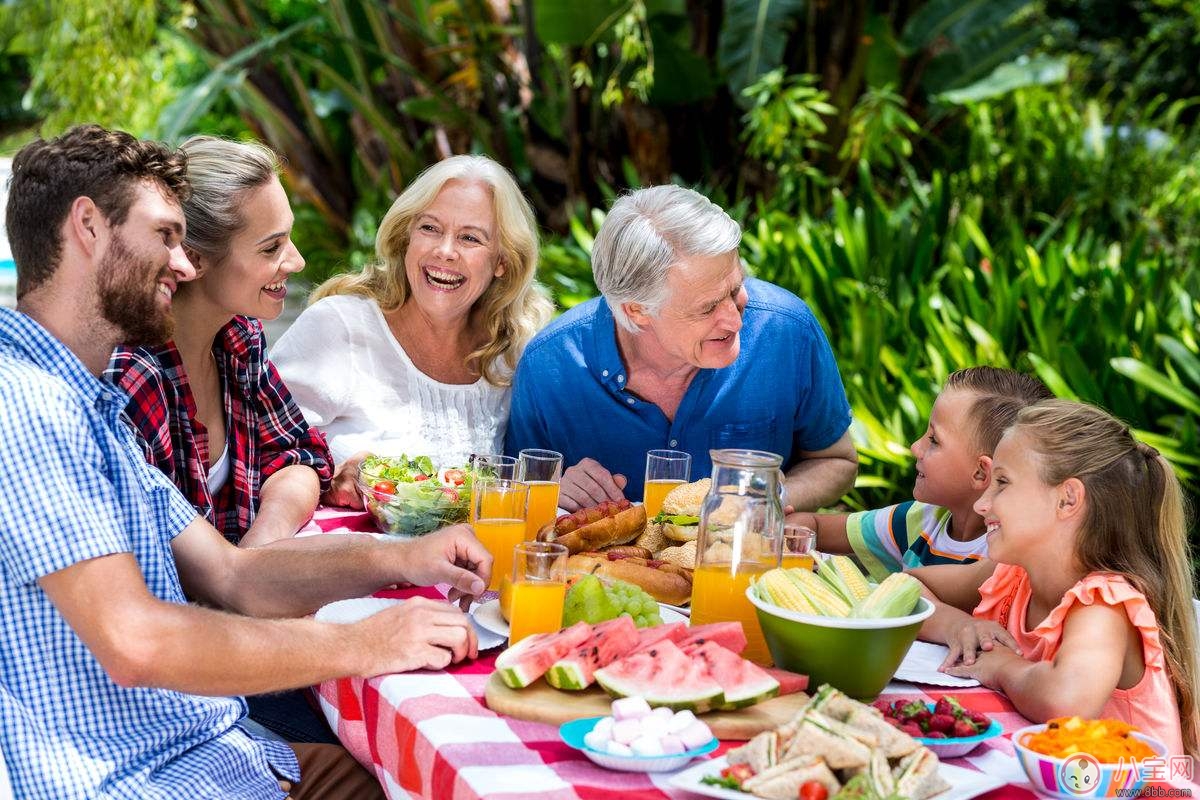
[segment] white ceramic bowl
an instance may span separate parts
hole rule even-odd
[[[1032,786],[1037,792],[1055,797],[1077,800],[1089,798],[1117,798],[1120,791],[1122,797],[1135,797],[1145,782],[1139,769],[1129,769],[1130,764],[1099,764],[1089,756],[1074,755],[1067,758],[1054,758],[1029,749],[1022,744],[1025,736],[1044,731],[1047,724],[1037,724],[1020,729],[1011,736],[1018,759]],[[1162,742],[1136,732],[1133,736],[1148,744],[1159,758],[1166,756],[1166,747]]]
[[[581,751],[591,761],[601,767],[613,770],[635,772],[670,772],[682,768],[695,758],[711,752],[719,746],[719,742],[715,737],[706,744],[679,754],[656,756],[625,756],[615,755],[588,747],[584,742],[584,736],[591,731],[602,717],[591,717],[574,720],[563,724],[560,728],[560,737],[570,746]]]

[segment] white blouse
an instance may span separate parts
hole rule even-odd
[[[304,310],[270,351],[270,356],[309,424],[324,431],[336,463],[362,450],[384,455],[427,455],[440,467],[463,465],[472,453],[501,453],[509,411],[511,389],[494,386],[482,379],[466,385],[440,383],[418,370],[391,331],[376,301],[359,296],[339,295],[325,298]]]

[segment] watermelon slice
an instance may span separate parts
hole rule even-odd
[[[505,684],[514,689],[524,688],[540,678],[554,663],[591,636],[593,627],[584,622],[580,622],[556,633],[538,634],[529,636],[500,654],[496,659],[495,666]]]
[[[741,623],[736,621],[719,622],[693,626],[689,628],[688,635],[677,642],[682,650],[689,645],[712,641],[716,643],[735,654],[742,653],[747,645],[747,641]]]
[[[625,615],[594,625],[592,636],[574,648],[566,655],[555,662],[546,673],[546,681],[555,688],[567,690],[583,690],[593,683],[595,670],[605,666],[626,655],[639,643],[639,633],[632,618]]]
[[[725,701],[717,707],[723,710],[731,710],[752,705],[778,694],[780,686],[778,681],[766,673],[763,669],[711,640],[683,647],[683,652],[697,662],[703,664],[714,681],[722,687]]]
[[[763,668],[766,673],[778,681],[780,685],[779,693],[781,696],[805,691],[809,683],[809,676],[777,668]]]
[[[663,640],[670,640],[675,644],[687,636],[688,629],[685,622],[675,622],[662,624],[647,628],[639,629],[640,640],[637,644],[627,655],[632,655],[642,651]]]
[[[686,656],[674,643],[663,639],[660,643],[640,653],[623,658],[595,672],[595,680],[613,697],[641,696],[652,706],[665,706],[676,710],[689,709],[697,713],[705,711],[724,702],[722,687],[709,675],[704,664]]]

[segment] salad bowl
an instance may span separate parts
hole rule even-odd
[[[468,470],[457,468],[436,470],[428,456],[401,457],[369,456],[362,462],[357,486],[365,507],[381,531],[391,535],[408,538],[418,537],[450,524],[466,521],[469,516],[471,493],[471,478]]]

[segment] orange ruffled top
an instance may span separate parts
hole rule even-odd
[[[1067,615],[1076,604],[1085,605],[1100,604],[1122,608],[1141,636],[1145,670],[1140,682],[1128,689],[1115,689],[1102,712],[1102,717],[1122,720],[1137,727],[1140,731],[1165,743],[1170,754],[1184,754],[1179,714],[1160,639],[1156,616],[1145,597],[1122,576],[1114,573],[1091,573],[1077,583],[1066,593],[1057,607],[1031,631],[1025,628],[1031,593],[1028,573],[1017,565],[997,564],[994,574],[980,587],[982,600],[973,612],[975,617],[996,621],[1016,639],[1027,660],[1042,661],[1053,659],[1059,648]]]

